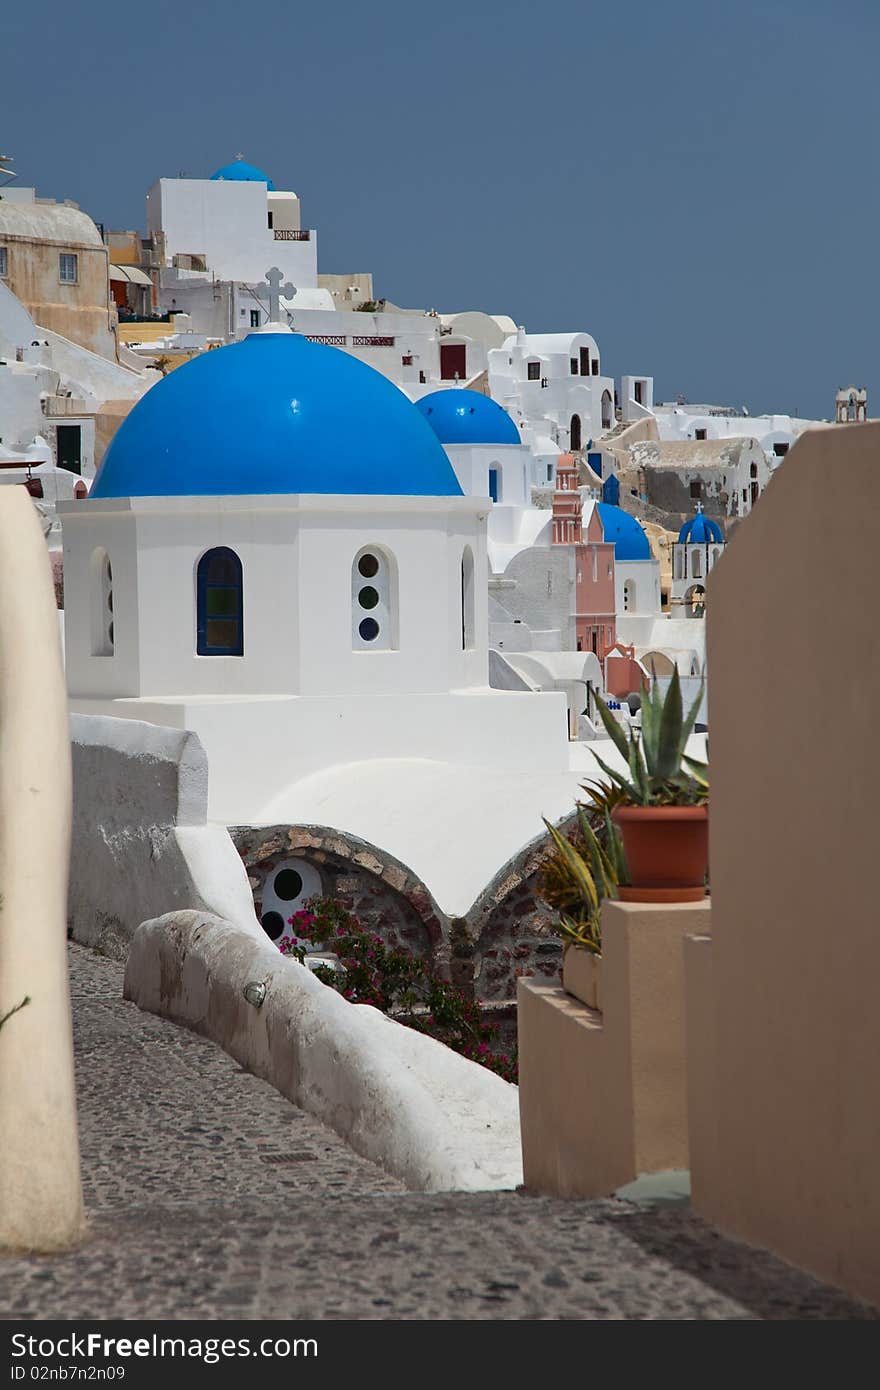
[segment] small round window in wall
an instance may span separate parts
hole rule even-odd
[[[287,902],[293,901],[299,898],[302,892],[303,881],[301,876],[297,870],[290,868],[284,868],[276,874],[273,884],[274,891],[278,897]]]
[[[261,922],[264,930],[273,941],[280,940],[284,933],[285,927],[285,922],[281,914],[275,911],[269,911],[262,914]]]
[[[378,558],[375,554],[367,552],[362,555],[359,560],[357,566],[359,574],[365,578],[373,578],[378,572],[380,567]]]
[[[295,929],[291,926],[288,919],[302,909],[310,899],[322,895],[323,887],[319,871],[303,859],[290,859],[277,864],[266,871],[262,886],[261,909],[261,922],[264,930],[271,940],[278,942],[296,935]],[[306,951],[320,949],[303,942]]]
[[[390,649],[396,645],[393,634],[395,598],[394,588],[396,577],[393,560],[383,549],[367,547],[356,556],[352,568],[352,644],[355,649]]]

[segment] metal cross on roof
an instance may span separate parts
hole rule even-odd
[[[280,298],[292,299],[296,292],[296,287],[288,281],[285,285],[281,283],[283,278],[282,272],[276,266],[265,272],[265,278],[269,286],[269,321],[273,323],[279,322],[280,308]]]

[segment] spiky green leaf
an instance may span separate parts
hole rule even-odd
[[[629,755],[629,740],[618,722],[610,711],[602,698],[596,694],[595,698],[600,717],[607,733],[614,743],[622,757],[628,761]]]
[[[659,715],[653,691],[646,693],[641,704],[641,736],[643,749],[647,766],[651,768],[656,761],[659,730]],[[657,685],[656,680],[652,683],[655,690]]]
[[[639,795],[637,788],[626,778],[610,767],[596,752],[592,750],[592,755],[602,770],[611,780],[614,785],[620,788],[625,799],[638,803]]]
[[[648,804],[650,797],[650,783],[649,774],[645,764],[643,756],[637,743],[633,740],[630,751],[629,767],[631,780],[637,791],[639,804]]]
[[[653,767],[649,769],[653,778],[663,782],[674,776],[680,770],[683,747],[682,740],[682,726],[683,716],[681,687],[677,664],[676,663],[662,707],[656,760]]]
[[[694,759],[686,754],[683,757],[683,762],[686,766],[694,780],[703,788],[708,789],[709,785],[708,776],[709,767],[707,762]]]
[[[612,861],[597,836],[591,825],[583,807],[578,805],[578,822],[580,830],[591,859],[593,874],[601,898],[616,896],[616,876]]]
[[[544,817],[544,822],[555,846],[567,868],[573,884],[589,908],[594,910],[598,908],[599,896],[593,876],[584,858],[564,835]]]
[[[629,883],[629,874],[622,839],[606,805],[604,811],[604,824],[609,857],[612,863],[615,881],[617,886]]]

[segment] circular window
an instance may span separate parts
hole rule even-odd
[[[361,638],[365,641],[374,641],[379,634],[379,625],[373,618],[366,618],[360,622],[358,630]]]
[[[287,868],[281,870],[275,877],[273,886],[276,896],[283,901],[290,902],[299,896],[303,888],[303,881],[301,875],[295,870]]]
[[[283,918],[279,912],[275,911],[268,911],[262,915],[261,922],[264,930],[273,941],[279,939],[284,931],[285,923]]]
[[[372,578],[378,573],[379,567],[379,562],[376,556],[370,553],[366,553],[360,559],[358,563],[358,572],[365,578]]]
[[[371,586],[365,586],[358,592],[358,601],[361,607],[365,609],[370,610],[376,607],[379,601],[379,595],[376,589]]]

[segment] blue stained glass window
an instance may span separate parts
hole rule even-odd
[[[241,563],[235,552],[226,547],[219,547],[206,552],[200,559],[197,572],[197,654],[206,656],[221,655],[243,656],[243,592]]]

